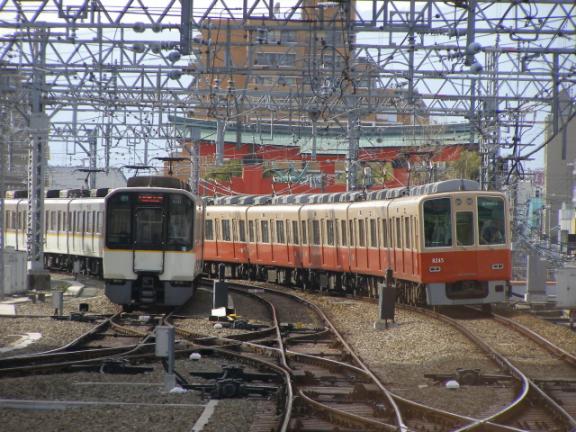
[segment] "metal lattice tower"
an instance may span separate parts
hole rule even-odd
[[[548,115],[552,131],[560,131],[574,112],[576,5],[572,0],[550,0],[511,2],[474,0],[450,2],[402,0],[375,0],[323,3],[312,0],[277,2],[217,0],[200,4],[191,0],[171,1],[166,6],[149,6],[128,0],[122,3],[97,0],[27,2],[0,0],[0,64],[17,68],[32,92],[39,72],[45,76],[39,100],[50,121],[48,136],[51,158],[78,160],[83,153],[97,169],[130,162],[146,165],[153,156],[169,154],[189,132],[173,125],[168,118],[173,115],[187,116],[190,111],[204,112],[221,123],[220,132],[235,126],[237,133],[266,114],[271,117],[287,112],[284,122],[295,125],[315,117],[342,129],[342,140],[348,144],[348,185],[353,189],[357,136],[363,132],[357,118],[398,113],[412,117],[414,125],[426,118],[439,123],[465,119],[471,125],[470,144],[480,145],[483,157],[482,177],[485,187],[495,187],[501,173],[494,165],[506,153],[518,164],[534,144],[542,143]],[[300,48],[312,53],[303,64],[279,65],[284,77],[298,77],[296,84],[280,85],[264,90],[229,82],[231,76],[278,76],[278,71],[256,67],[262,48],[277,45],[297,53]],[[285,43],[273,34],[302,31],[308,36]],[[35,49],[40,43],[46,51],[42,71],[37,68]],[[235,47],[242,49],[246,57],[239,63],[232,54]],[[247,37],[236,41],[231,37],[240,29]],[[570,103],[559,103],[562,94]]]

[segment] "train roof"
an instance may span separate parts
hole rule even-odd
[[[207,204],[218,205],[248,205],[269,204],[273,205],[300,204],[341,203],[349,203],[362,201],[389,200],[406,196],[417,196],[460,191],[476,191],[480,190],[480,185],[477,181],[466,179],[454,179],[408,187],[399,187],[366,192],[360,191],[333,193],[307,194],[294,194],[273,196],[267,195],[243,195],[227,196],[209,199],[205,201]]]

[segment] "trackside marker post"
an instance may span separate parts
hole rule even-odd
[[[164,381],[166,391],[172,390],[176,385],[176,379],[174,371],[174,354],[175,332],[174,327],[170,326],[157,326],[155,330],[155,356],[165,359],[167,363],[167,370]]]

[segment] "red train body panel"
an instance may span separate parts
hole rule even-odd
[[[449,304],[492,303],[505,301],[511,273],[511,260],[508,209],[503,193],[481,191],[455,191],[453,192],[401,197],[389,200],[364,201],[351,203],[249,205],[220,205],[207,207],[204,260],[214,269],[217,263],[225,263],[234,272],[246,277],[269,279],[314,288],[340,290],[364,290],[374,293],[386,280],[387,270],[404,301],[411,303]],[[491,226],[493,237],[486,241]]]

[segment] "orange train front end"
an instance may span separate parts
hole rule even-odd
[[[508,208],[503,194],[497,192],[475,191],[473,192],[459,192],[431,197],[424,197],[419,201],[421,242],[419,246],[420,276],[419,281],[425,288],[427,304],[434,305],[467,304],[474,303],[483,304],[507,302],[512,268]]]

